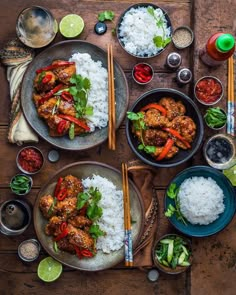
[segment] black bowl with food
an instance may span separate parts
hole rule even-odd
[[[185,237],[175,234],[168,234],[163,236],[157,240],[153,247],[152,252],[153,261],[157,268],[163,272],[169,274],[179,274],[186,271],[190,267],[192,263],[192,256],[191,241]]]
[[[137,3],[127,8],[121,15],[118,21],[116,29],[117,38],[122,48],[129,54],[135,57],[140,58],[149,58],[157,56],[164,51],[172,39],[172,26],[171,21],[166,11],[160,7],[151,3]],[[149,28],[147,31],[147,27]]]
[[[127,114],[126,131],[127,140],[132,150],[136,155],[140,159],[147,164],[156,167],[171,167],[179,165],[190,159],[198,150],[202,142],[204,131],[203,119],[199,110],[195,103],[185,94],[174,89],[164,88],[158,88],[145,93],[139,97],[131,107]]]

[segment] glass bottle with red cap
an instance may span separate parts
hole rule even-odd
[[[234,37],[230,34],[229,34],[218,32],[211,36],[207,42],[206,46],[202,49],[200,50],[199,55],[201,59],[206,65],[211,66],[218,66],[220,65],[231,56],[233,55],[235,48],[235,41]]]

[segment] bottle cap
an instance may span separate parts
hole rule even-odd
[[[233,48],[235,44],[235,40],[233,36],[230,34],[223,34],[219,36],[216,41],[216,45],[219,50],[223,52],[225,52],[229,51]]]

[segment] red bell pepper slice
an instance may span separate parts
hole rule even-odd
[[[168,138],[166,143],[162,151],[158,157],[157,156],[156,160],[159,161],[165,158],[168,153],[173,145],[174,144],[174,140],[170,138]]]
[[[50,80],[51,82],[52,76],[51,74],[46,74],[42,80],[42,83],[45,84],[49,82]]]
[[[91,251],[87,249],[83,249],[82,251],[81,249],[81,255],[85,257],[93,257],[94,256],[92,252]]]
[[[66,222],[62,222],[60,225],[60,228],[61,232],[65,232],[64,231],[67,227],[67,223]]]
[[[61,97],[65,100],[69,102],[72,102],[73,101],[73,97],[69,92],[65,91],[63,91],[61,95]]]
[[[57,128],[57,132],[60,134],[62,134],[65,128],[66,124],[66,120],[62,120],[58,123]]]
[[[65,228],[60,234],[56,236],[54,240],[57,241],[61,240],[61,239],[66,237],[67,236],[69,232],[67,228]]]
[[[148,75],[148,76],[144,74],[140,71],[135,71],[134,74],[134,78],[135,76],[136,80],[142,83],[146,83],[147,82],[151,79],[151,75]]]
[[[64,188],[60,190],[57,195],[56,198],[60,201],[64,200],[67,196],[67,190],[68,189]]]
[[[160,105],[156,103],[151,103],[147,105],[142,108],[141,107],[141,111],[145,111],[151,109],[155,109],[159,110],[165,117],[167,114],[167,110],[163,107]]]
[[[182,136],[179,134],[179,132],[171,128],[163,128],[164,131],[166,131],[170,133],[175,137],[181,140],[186,147],[190,149],[191,147],[191,146],[187,140]]]
[[[64,178],[60,177],[59,178],[56,185],[54,193],[55,198],[57,196],[60,190],[61,185],[63,181],[63,179]]]
[[[63,84],[60,84],[58,85],[54,88],[51,90],[40,99],[39,104],[43,104],[45,101],[49,99],[57,92],[63,87]]]
[[[78,258],[81,259],[82,259],[83,255],[82,257],[81,250],[79,248],[79,246],[78,248],[75,244],[74,247],[74,248],[76,252]]]
[[[61,118],[69,121],[72,122],[81,127],[87,131],[91,131],[90,130],[89,126],[84,122],[82,121],[81,120],[69,115],[63,115],[59,114],[61,115],[57,115]]]
[[[76,62],[62,61],[58,61],[58,62],[48,66],[41,68],[37,70],[36,71],[37,75],[38,74],[44,71],[47,71],[61,67],[72,65],[76,64],[74,63]]]

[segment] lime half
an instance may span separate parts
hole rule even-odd
[[[45,259],[41,260],[38,266],[37,272],[38,276],[42,281],[47,282],[52,282],[59,278],[62,272],[62,264],[51,257],[46,257]]]
[[[224,170],[223,169],[223,174],[230,180],[233,186],[236,186],[236,165],[228,169]]]
[[[84,27],[84,22],[80,15],[74,14],[68,14],[61,19],[59,26],[60,33],[65,37],[68,38],[72,38],[76,37],[83,31]]]

